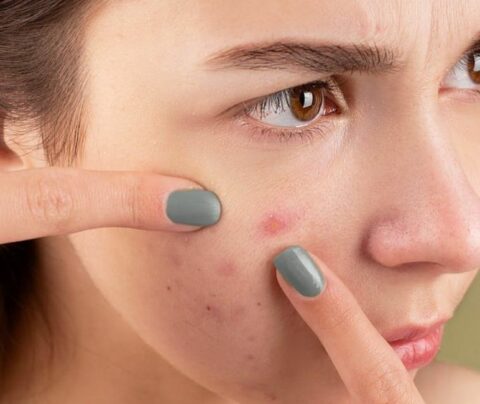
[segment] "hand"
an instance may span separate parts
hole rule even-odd
[[[179,231],[197,230],[200,226],[214,224],[220,217],[220,203],[213,192],[204,190],[201,186],[186,179],[150,173],[140,173],[124,171],[99,171],[70,168],[43,168],[0,172],[0,244],[58,234],[71,233],[91,228],[106,227],[127,227],[152,230]],[[169,211],[177,223],[171,221],[167,215],[167,198],[171,191],[181,189],[198,189],[190,194],[190,199],[174,198]],[[197,224],[185,224],[181,217],[192,220]],[[185,211],[180,211],[183,206]]]
[[[402,404],[416,404],[425,403],[401,360],[393,349],[370,322],[352,294],[337,276],[313,254],[309,253],[299,246],[285,250],[274,258],[277,279],[282,289],[304,320],[318,337],[328,353],[354,402],[365,404],[389,403]],[[320,276],[310,264],[309,255],[321,271]],[[289,285],[296,285],[300,288],[302,295]],[[320,295],[314,295],[320,290]],[[306,271],[301,267],[307,267]]]

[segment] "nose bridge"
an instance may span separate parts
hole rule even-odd
[[[480,199],[470,184],[455,150],[449,140],[451,135],[436,110],[427,103],[417,102],[410,104],[411,109],[407,115],[403,115],[408,108],[402,110],[402,114],[383,114],[389,117],[379,125],[386,129],[381,146],[385,152],[380,155],[380,167],[388,167],[384,170],[377,170],[377,176],[375,180],[381,183],[382,191],[377,198],[377,210],[366,235],[366,247],[370,256],[383,265],[391,267],[414,262],[427,262],[439,264],[434,266],[448,272],[473,270],[480,268]],[[395,122],[388,121],[392,116]]]

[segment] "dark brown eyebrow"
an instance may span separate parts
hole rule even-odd
[[[221,50],[211,55],[205,61],[204,66],[209,69],[285,70],[311,71],[315,73],[330,74],[337,74],[359,72],[375,73],[380,72],[394,72],[402,68],[402,64],[399,50],[380,47],[376,45],[352,44],[343,45],[337,44],[322,44],[294,41],[281,41],[243,44],[225,50]],[[463,55],[467,54],[473,51],[480,51],[480,32],[478,32],[465,49]]]
[[[219,51],[207,58],[204,66],[209,69],[285,70],[298,71],[308,71],[326,74],[338,74],[350,72],[368,72],[372,73],[396,71],[402,67],[399,51],[374,45],[352,44],[343,45],[337,44],[323,44],[292,41],[278,41],[271,43],[250,43]]]

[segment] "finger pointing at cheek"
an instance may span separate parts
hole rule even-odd
[[[355,402],[373,404],[377,403],[418,404],[424,402],[404,365],[394,350],[385,340],[368,319],[353,295],[340,279],[315,256],[298,245],[294,245],[284,250],[274,258],[277,279],[282,289],[293,305],[322,343]]]

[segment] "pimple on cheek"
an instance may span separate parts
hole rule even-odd
[[[282,234],[286,233],[293,229],[296,225],[301,214],[295,212],[283,211],[270,211],[265,214],[261,219],[258,225],[257,232],[261,238],[268,238]]]
[[[231,260],[227,259],[221,263],[220,264],[217,268],[217,273],[222,276],[226,277],[230,277],[234,275],[238,272],[236,264]]]

